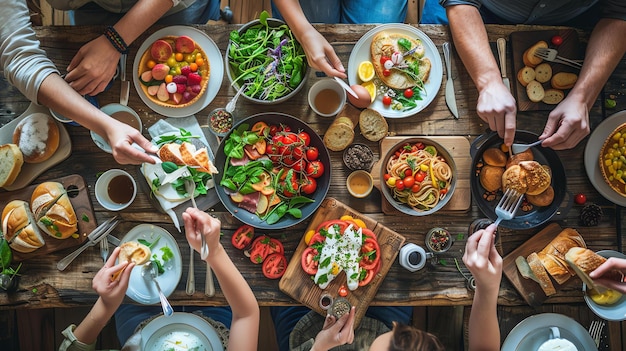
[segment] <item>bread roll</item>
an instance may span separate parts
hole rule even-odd
[[[571,228],[565,228],[552,240],[542,249],[542,252],[549,253],[557,256],[562,259],[565,259],[565,255],[571,248],[576,247],[581,247],[586,248],[586,244],[582,236],[575,229]]]
[[[55,153],[58,148],[60,139],[59,129],[56,123],[52,117],[46,114],[40,113],[36,113],[21,120],[18,124],[13,134],[13,143],[18,145],[23,154],[24,162],[29,163],[40,163],[50,158]]]
[[[20,172],[24,162],[22,152],[16,144],[5,144],[0,146],[0,187],[9,186],[13,184]]]
[[[542,102],[546,104],[553,105],[559,104],[563,99],[564,99],[565,95],[563,91],[558,89],[547,89],[546,91],[545,89],[545,94],[543,99]]]
[[[530,82],[529,82],[527,86],[526,85],[526,90],[529,100],[533,102],[538,102],[542,101],[545,96],[545,91],[542,85],[538,81],[534,80]]]
[[[149,247],[140,243],[132,241],[123,243],[120,247],[119,260],[121,262],[133,262],[137,265],[141,265],[149,261],[151,255],[151,251]]]
[[[520,162],[525,161],[530,161],[534,160],[534,155],[531,148],[530,148],[522,152],[517,154],[513,154],[507,161],[505,168],[508,168],[514,165],[518,165]]]
[[[517,78],[521,85],[525,87],[532,81],[535,80],[536,73],[534,69],[533,68],[528,66],[524,66],[523,68],[519,70],[517,74]]]
[[[542,166],[538,162],[534,161],[522,161],[519,165],[522,171],[522,176],[523,174],[526,178],[527,189],[526,193],[532,195],[536,195],[540,194],[544,191],[550,186],[551,182],[551,177]]]
[[[576,82],[578,77],[576,74],[567,72],[559,72],[554,75],[551,80],[551,85],[553,88],[562,90],[566,89],[570,89],[574,86]]]
[[[498,148],[489,148],[484,151],[482,158],[484,162],[488,165],[499,167],[505,167],[507,160],[507,155]]]
[[[506,189],[510,188],[522,194],[526,193],[527,189],[526,177],[522,173],[522,168],[518,165],[513,165],[505,170],[502,175],[501,182],[502,189]]]
[[[367,139],[371,141],[378,141],[387,135],[388,131],[388,126],[387,122],[383,116],[378,112],[372,109],[366,108],[360,113],[359,120],[359,124],[362,135]]]
[[[495,191],[501,188],[502,184],[502,176],[504,172],[504,168],[488,165],[484,165],[480,171],[479,180],[484,189],[491,192]]]
[[[546,63],[541,63],[534,69],[535,73],[535,80],[536,80],[541,83],[545,83],[549,81],[552,77],[552,68],[550,64]]]
[[[534,195],[526,194],[526,198],[532,205],[539,206],[541,207],[548,206],[553,202],[554,198],[554,189],[550,185],[545,191],[537,195]]]
[[[5,239],[13,250],[24,253],[29,253],[43,246],[45,242],[36,224],[27,202],[20,200],[13,200],[6,205],[2,213],[2,229]]]
[[[77,218],[74,209],[62,184],[55,182],[44,182],[36,187],[31,197],[31,207],[38,225],[40,229],[49,235],[57,239],[65,239],[77,232],[78,228]]]
[[[525,65],[533,68],[540,64],[543,60],[543,59],[536,56],[534,54],[538,48],[548,48],[548,46],[547,42],[543,41],[539,41],[525,51],[522,58]]]
[[[607,259],[588,249],[580,247],[575,247],[568,251],[565,256],[566,261],[574,270],[584,283],[588,285],[592,289],[597,289],[597,287],[593,280],[587,275],[596,269],[607,260]],[[618,271],[613,270],[604,274],[601,278],[620,281],[622,280],[622,274]]]
[[[556,293],[556,290],[549,276],[537,254],[533,252],[527,257],[527,261],[533,273],[540,283],[539,283],[546,296],[550,296]]]

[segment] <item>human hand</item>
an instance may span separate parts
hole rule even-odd
[[[499,136],[503,138],[505,144],[509,146],[513,143],[516,129],[516,104],[515,100],[508,89],[504,85],[500,79],[487,85],[479,92],[479,96],[477,104],[477,113],[481,119],[488,123],[490,129],[497,132]]]
[[[605,262],[593,271],[589,273],[590,278],[594,279],[594,282],[600,285],[626,294],[626,282],[624,282],[624,278],[620,281],[604,278],[602,277],[607,273],[613,271],[617,271],[621,272],[623,278],[623,272],[626,271],[626,259],[611,257]]]
[[[328,42],[318,31],[311,27],[310,29],[302,33],[301,37],[299,40],[305,52],[309,64],[312,68],[320,70],[330,77],[346,78],[347,77],[344,66],[332,47]]]
[[[140,164],[144,162],[151,163],[155,163],[155,160],[146,153],[154,154],[159,150],[136,129],[126,124],[110,118],[105,127],[106,137],[112,149],[113,156],[118,163],[123,164]],[[146,151],[144,152],[133,146],[133,142]]]
[[[121,249],[117,247],[103,266],[94,277],[92,283],[92,288],[97,292],[106,308],[111,311],[115,311],[123,301],[128,286],[130,275],[135,263],[126,261],[115,264]]]
[[[330,315],[327,315],[322,330],[317,334],[311,351],[325,350],[325,351],[337,346],[347,344],[351,344],[354,340],[355,307],[352,305],[350,312],[344,315],[340,318],[336,320],[334,316]]]
[[[185,228],[185,233],[188,243],[198,252],[200,252],[201,246],[201,235],[205,235],[206,242],[209,248],[209,252],[217,250],[221,245],[219,241],[220,236],[221,224],[220,220],[211,216],[207,213],[194,208],[190,207],[182,214]]]
[[[67,68],[68,72],[65,79],[73,89],[82,95],[96,95],[104,90],[114,76],[121,55],[103,35],[102,35],[82,46],[72,60]]]
[[[476,282],[477,289],[484,289],[487,291],[498,291],[500,284],[502,273],[502,258],[496,249],[494,243],[496,226],[492,224],[485,229],[478,231],[470,236],[467,241],[465,251],[463,257],[463,261],[474,277]]]
[[[539,139],[544,139],[542,146],[551,148],[556,150],[569,149],[574,147],[584,138],[590,133],[588,107],[583,101],[569,95],[550,113],[544,130]]]

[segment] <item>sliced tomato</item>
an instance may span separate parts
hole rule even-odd
[[[360,266],[367,270],[375,268],[378,263],[380,259],[380,247],[377,241],[373,238],[367,237],[361,247],[360,254],[361,257]]]
[[[317,227],[317,232],[319,232],[322,228],[326,230],[328,230],[331,226],[336,225],[338,225],[342,234],[349,225],[349,223],[345,221],[337,219],[333,220],[331,220],[323,222]]]
[[[285,256],[280,253],[273,253],[268,256],[263,262],[262,269],[263,275],[269,279],[277,279],[283,276],[285,272],[287,266],[287,262]]]
[[[375,233],[371,230],[367,228],[362,228],[362,232],[364,236],[376,239],[377,237]]]
[[[278,240],[265,235],[257,237],[253,242],[250,251],[250,259],[252,263],[258,264],[262,263],[269,255],[273,253],[277,253],[284,254],[284,248],[281,242]]]
[[[325,237],[318,232],[315,232],[311,238],[308,245],[311,246],[316,243],[321,243],[325,241]]]
[[[310,275],[315,275],[318,270],[318,266],[319,262],[314,259],[319,253],[315,248],[311,247],[307,247],[304,251],[301,258],[301,265],[304,272]]]
[[[254,236],[254,227],[247,225],[243,225],[237,229],[233,235],[231,239],[232,245],[236,248],[241,250],[248,246],[251,243]]]
[[[364,286],[371,282],[376,273],[374,269],[367,269],[361,268],[361,272],[365,271],[364,278],[359,281],[358,286]]]

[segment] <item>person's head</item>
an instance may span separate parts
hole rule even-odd
[[[432,334],[407,325],[394,322],[392,331],[381,335],[375,339],[370,347],[370,351],[443,351],[444,348],[438,338]]]

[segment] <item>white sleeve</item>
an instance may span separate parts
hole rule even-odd
[[[171,0],[173,4],[172,8],[173,7],[177,6],[180,2],[180,0]]]
[[[45,51],[40,48],[40,43],[37,39],[31,23],[28,9],[25,0],[0,0],[0,21],[0,59],[0,69],[9,83],[17,88],[31,101],[37,103],[37,95],[41,84],[48,75],[59,72],[55,65],[46,55]]]

